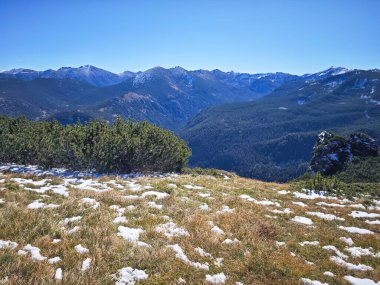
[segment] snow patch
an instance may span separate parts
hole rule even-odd
[[[173,244],[175,245],[168,245],[167,247],[172,249],[176,254],[176,257],[182,261],[186,264],[193,267],[197,269],[208,270],[209,270],[209,265],[207,262],[202,264],[202,263],[190,261],[188,257],[186,255],[183,250],[178,244]]]
[[[137,280],[138,281],[145,280],[148,278],[148,274],[145,273],[145,271],[131,268],[132,267],[127,267],[123,268],[118,271],[119,275],[116,285],[135,285]]]
[[[227,278],[226,277],[224,273],[221,273],[212,275],[207,274],[206,277],[206,279],[205,279],[207,283],[214,284],[225,284]]]
[[[188,231],[182,228],[178,227],[175,223],[171,222],[167,222],[169,223],[161,224],[159,225],[155,228],[157,232],[162,233],[168,238],[176,237],[181,236],[188,236],[190,235]]]

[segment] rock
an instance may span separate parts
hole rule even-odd
[[[319,145],[323,144],[327,144],[330,139],[334,137],[334,134],[328,131],[324,131],[320,133],[319,133],[317,137],[317,141],[316,144]]]
[[[336,135],[328,131],[324,131],[317,135],[317,142],[313,149],[313,154],[309,168],[313,173],[319,172],[324,175],[332,175],[341,172],[345,167],[347,162],[351,161],[354,156],[378,156],[378,147],[374,139],[363,133],[357,133],[351,134],[348,140],[342,137]]]
[[[313,149],[313,155],[310,164],[310,168],[312,172],[319,172],[324,175],[332,175],[337,173],[343,170],[346,162],[352,159],[351,146],[347,140],[341,137],[337,136],[330,132],[324,131],[318,135],[317,142]]]
[[[378,147],[374,139],[371,137],[363,133],[355,133],[350,135],[349,143],[351,144],[351,150],[353,155],[356,156],[378,156]]]

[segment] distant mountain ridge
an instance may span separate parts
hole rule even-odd
[[[143,72],[139,71],[138,72],[126,71],[118,74],[90,65],[84,65],[79,67],[62,67],[56,70],[51,69],[40,71],[24,68],[18,68],[5,71],[0,71],[0,78],[14,78],[24,80],[33,80],[38,78],[69,79],[75,79],[98,87],[102,87],[114,85],[131,78],[137,78],[138,81],[142,78],[148,78],[150,73],[156,69],[165,69],[160,67],[154,67]],[[269,73],[258,73],[254,74],[234,72],[233,71],[225,72],[218,69],[212,70],[197,70],[189,71],[179,66],[167,69],[173,73],[176,77],[187,76],[194,74],[202,77],[205,79],[217,80],[238,87],[251,85],[256,81],[262,79],[272,82],[277,87],[287,81],[301,78],[306,79],[318,79],[350,71],[351,70],[341,67],[331,67],[328,69],[314,74],[296,75],[281,72]],[[268,92],[273,91],[273,87],[263,91],[260,92]]]
[[[130,73],[126,72],[119,75],[90,65],[86,65],[76,68],[66,67],[62,67],[57,70],[50,69],[43,71],[37,71],[29,69],[13,69],[8,71],[4,71],[0,72],[0,78],[15,78],[23,80],[33,80],[39,78],[67,79],[75,79],[80,81],[85,82],[98,87],[108,86],[112,85],[117,84],[130,77]]]
[[[36,71],[29,69],[16,69],[0,72],[0,113],[13,116],[25,115],[31,119],[55,118],[65,123],[72,122],[78,118],[86,120],[92,117],[101,118],[112,121],[116,115],[120,115],[124,118],[133,118],[139,120],[147,120],[160,126],[177,130],[189,119],[202,110],[208,107],[230,102],[247,101],[252,101],[268,94],[286,82],[301,78],[287,73],[250,74],[230,72],[223,72],[219,70],[208,71],[204,70],[189,71],[179,66],[172,68],[155,67],[142,72],[135,72],[126,71],[120,74],[113,73],[89,65],[76,68],[64,67],[57,70]]]

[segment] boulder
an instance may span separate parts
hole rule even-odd
[[[319,172],[324,175],[332,175],[339,172],[343,170],[345,165],[348,161],[352,159],[351,146],[347,140],[341,137],[337,136],[330,132],[324,131],[318,135],[317,142],[313,149],[313,155],[310,164],[310,168],[313,173]]]
[[[378,147],[374,139],[366,134],[362,133],[355,133],[350,135],[349,142],[351,145],[351,150],[353,155],[356,156],[378,156]]]
[[[341,172],[345,167],[347,162],[351,161],[354,156],[378,156],[378,147],[374,139],[363,133],[357,133],[351,134],[348,140],[342,137],[336,135],[328,131],[324,131],[317,135],[317,141],[313,149],[313,153],[309,168],[314,173],[319,172],[324,175],[332,175]]]

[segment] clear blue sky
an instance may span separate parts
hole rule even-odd
[[[380,1],[376,0],[280,0],[276,1],[264,0],[260,1],[248,0],[134,0],[107,1],[93,0],[49,0],[43,1],[21,0],[0,0],[0,70],[21,67],[41,70],[66,66],[76,67],[81,65],[90,64],[115,72],[144,70],[156,66],[171,67],[179,65],[187,69],[218,69],[253,73],[281,71],[297,74],[319,71],[333,65],[365,69],[380,68]]]

